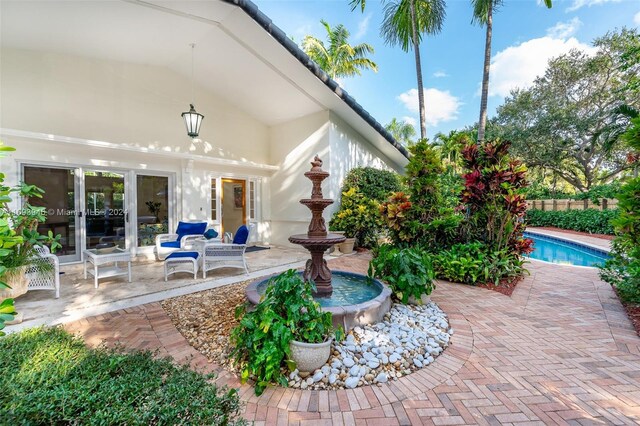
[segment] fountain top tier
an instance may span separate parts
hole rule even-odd
[[[312,183],[312,193],[310,199],[303,199],[299,201],[311,210],[312,217],[307,234],[292,235],[288,238],[291,243],[301,245],[310,252],[311,258],[307,262],[303,277],[307,280],[312,279],[316,285],[318,295],[326,296],[332,294],[331,273],[324,259],[324,253],[328,248],[345,240],[345,236],[334,234],[328,234],[323,216],[324,209],[333,203],[333,200],[323,198],[321,184],[330,174],[322,169],[322,161],[317,155],[311,163],[312,169],[304,174]]]

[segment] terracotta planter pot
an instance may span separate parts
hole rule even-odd
[[[349,254],[353,252],[353,250],[355,242],[355,238],[347,238],[344,242],[339,244],[339,249],[341,253],[345,254]]]
[[[291,358],[296,364],[297,369],[302,373],[312,372],[324,366],[328,359],[329,359],[332,339],[319,344],[301,342],[293,340],[290,344]]]
[[[12,289],[0,289],[0,300],[8,298],[15,298],[26,293],[28,289],[28,280],[25,273],[28,266],[20,266],[22,267],[12,268],[7,271],[2,280],[8,284]]]

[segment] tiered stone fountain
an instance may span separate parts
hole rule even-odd
[[[317,155],[311,163],[312,169],[304,174],[313,184],[311,198],[299,200],[312,211],[312,217],[307,234],[292,235],[289,239],[290,243],[302,245],[312,254],[302,274],[305,280],[311,280],[315,283],[317,291],[314,297],[320,304],[323,310],[331,312],[334,324],[348,330],[356,326],[380,322],[391,306],[391,290],[377,280],[356,273],[330,270],[324,258],[325,251],[333,245],[345,241],[345,236],[327,233],[325,221],[322,214],[325,208],[332,204],[334,200],[323,198],[321,184],[330,174],[322,169],[322,161]],[[249,301],[254,304],[259,303],[261,296],[265,291],[270,277],[252,283],[247,287],[246,294]]]
[[[304,174],[313,184],[311,199],[303,199],[299,202],[308,207],[312,213],[312,217],[307,234],[292,235],[288,238],[291,243],[301,245],[310,252],[312,258],[307,261],[303,276],[304,280],[311,280],[315,283],[317,290],[316,294],[321,297],[331,295],[333,291],[332,282],[332,274],[324,258],[325,251],[334,245],[345,241],[345,237],[337,234],[328,234],[323,216],[324,209],[333,203],[333,200],[323,198],[321,184],[330,174],[322,169],[322,161],[317,155],[312,162],[312,169]]]

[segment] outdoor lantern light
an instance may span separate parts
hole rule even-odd
[[[192,62],[191,95],[192,102],[190,105],[190,110],[187,112],[183,112],[181,115],[184,120],[186,127],[188,135],[192,138],[198,137],[200,128],[204,115],[200,114],[195,110],[193,102],[194,96],[193,84],[194,78],[194,53],[195,43],[190,44],[192,51]]]
[[[190,110],[181,114],[185,122],[187,133],[191,138],[196,138],[199,133],[201,123],[204,116],[196,111],[193,104],[190,104]]]

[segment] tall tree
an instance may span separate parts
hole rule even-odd
[[[361,75],[361,70],[371,69],[376,73],[378,68],[376,64],[366,56],[374,53],[374,48],[370,44],[364,43],[353,46],[349,44],[348,39],[350,35],[349,31],[341,23],[333,28],[325,21],[321,20],[327,34],[328,46],[325,46],[324,42],[312,36],[308,35],[303,39],[302,46],[306,54],[315,62],[333,79]]]
[[[386,126],[385,124],[385,129],[391,133],[394,138],[404,146],[408,146],[412,145],[415,141],[416,132],[414,126],[404,121],[399,121],[394,117]]]
[[[478,141],[481,142],[484,140],[487,118],[488,90],[489,86],[490,65],[491,55],[492,38],[493,20],[492,22],[493,13],[504,2],[501,0],[471,0],[473,8],[473,13],[472,22],[486,27],[485,51],[482,83],[481,98],[478,132]],[[552,7],[552,0],[543,0],[548,9]]]
[[[413,47],[416,68],[420,123],[420,138],[426,138],[426,115],[420,51],[420,45],[423,34],[433,35],[440,32],[446,15],[445,6],[445,0],[390,0],[385,2],[383,22],[381,28],[381,34],[388,45],[399,45],[406,53]],[[359,6],[364,11],[366,0],[350,0],[352,10]]]
[[[640,109],[640,98],[632,87],[640,69],[640,54],[630,61],[626,53],[640,48],[640,36],[637,30],[622,29],[599,38],[593,43],[598,49],[594,55],[575,50],[550,61],[544,76],[539,77],[529,89],[513,91],[503,105],[499,107],[494,128],[490,132],[513,141],[513,149],[530,167],[539,167],[552,171],[580,191],[589,190],[592,186],[609,182],[621,172],[632,167],[627,162],[628,147],[618,137],[611,138],[612,131],[628,125],[631,116],[618,113],[623,109],[630,111]]]

